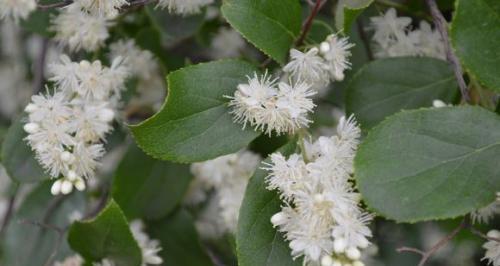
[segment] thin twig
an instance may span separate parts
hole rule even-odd
[[[102,190],[102,194],[99,200],[99,201],[94,208],[89,211],[82,219],[83,220],[85,220],[93,218],[105,207],[108,200],[109,194],[109,186],[103,186]]]
[[[421,259],[418,265],[419,266],[423,266],[430,258],[433,255],[440,249],[443,247],[457,235],[460,231],[469,226],[468,218],[467,217],[462,220],[462,221],[458,227],[454,229],[451,233],[447,235],[438,242],[428,250],[426,251],[421,250],[416,248],[408,247],[402,247],[397,249],[398,252],[412,252],[421,255]]]
[[[447,60],[451,65],[454,71],[455,77],[457,80],[463,100],[470,103],[470,98],[467,86],[463,77],[463,71],[458,59],[453,51],[449,40],[447,23],[445,19],[439,9],[435,1],[436,0],[426,0],[426,2],[433,18],[433,21],[436,27],[440,34],[443,39],[445,47]]]
[[[49,224],[50,223],[36,221],[28,220],[24,219],[26,220],[20,220],[19,223],[21,224],[25,224],[37,226],[46,229],[52,230],[56,232],[58,236],[57,240],[51,254],[49,256],[44,264],[44,266],[48,266],[52,265],[54,258],[56,257],[62,243],[66,230],[66,228],[61,228],[57,226]]]
[[[34,75],[33,80],[33,90],[34,94],[38,93],[42,90],[43,86],[44,77],[45,71],[46,56],[47,54],[49,43],[49,39],[47,38],[43,38],[39,53],[35,63]]]
[[[0,230],[0,236],[3,236],[12,216],[14,210],[15,202],[17,197],[18,191],[18,187],[17,187],[15,192],[10,196],[8,203],[7,210],[5,211],[2,223]]]
[[[473,234],[478,236],[484,239],[492,241],[500,242],[500,239],[498,238],[490,237],[473,227],[471,226],[469,229]]]
[[[322,6],[322,0],[316,0],[316,2],[312,9],[310,14],[303,25],[302,30],[302,32],[300,36],[297,40],[296,42],[296,46],[300,46],[304,41],[311,28],[313,20],[315,18]]]
[[[38,9],[42,10],[43,11],[55,8],[61,8],[69,5],[73,3],[73,1],[71,0],[63,0],[65,1],[49,4],[39,4],[37,5]]]
[[[373,53],[370,46],[370,41],[367,36],[365,31],[364,28],[362,21],[358,19],[356,23],[357,23],[357,29],[361,39],[363,41],[368,59],[371,61],[374,59]]]

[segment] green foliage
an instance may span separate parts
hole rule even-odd
[[[157,114],[139,125],[131,127],[135,139],[139,146],[148,154],[159,159],[181,162],[191,162],[207,160],[223,155],[235,152],[244,147],[260,134],[249,128],[242,130],[240,125],[233,122],[227,106],[228,96],[233,94],[238,84],[246,81],[246,75],[250,75],[256,69],[251,65],[242,61],[228,60],[195,65],[173,72],[168,76],[169,94],[163,107]]]
[[[368,129],[376,125],[386,117],[404,109],[415,109],[421,107],[432,106],[433,100],[440,99],[448,103],[453,102],[458,93],[457,83],[451,67],[445,62],[440,60],[429,58],[400,57],[376,60],[365,65],[351,80],[347,88],[346,109],[347,113],[353,113],[363,128]]]
[[[275,60],[281,64],[284,64],[290,48],[300,32],[301,26],[301,8],[298,0],[225,0],[222,8],[222,12],[227,21],[251,43]]]
[[[174,209],[182,199],[188,187],[191,177],[189,171],[189,166],[160,161],[154,159],[146,155],[136,145],[131,145],[127,153],[116,170],[113,188],[113,197],[121,207],[126,216],[130,219],[138,218],[149,219],[158,219],[164,217]]]
[[[368,136],[361,145],[355,159],[355,176],[360,190],[367,205],[379,214],[399,222],[414,222],[457,217],[482,207],[494,201],[496,192],[500,190],[500,184],[497,161],[493,159],[500,153],[500,116],[479,107],[467,107],[463,106],[427,109],[402,112],[392,116],[370,131]]]
[[[2,163],[12,180],[22,183],[31,182],[39,182],[48,178],[43,169],[38,163],[34,156],[34,154],[24,139],[26,134],[23,128],[24,123],[23,122],[24,117],[21,117],[13,122],[6,134],[3,142],[1,151]]]
[[[70,249],[66,241],[62,231],[70,224],[69,216],[76,211],[83,212],[85,204],[85,196],[81,193],[74,193],[69,196],[59,197],[55,197],[50,194],[50,190],[51,182],[44,182],[30,193],[22,203],[19,209],[13,214],[4,236],[2,243],[2,252],[1,265],[31,266],[34,265],[50,265],[56,260],[61,260],[65,257],[73,253]]]
[[[98,262],[105,258],[109,259],[121,266],[137,266],[141,265],[142,257],[142,253],[129,228],[127,221],[120,208],[112,199],[108,204],[94,220],[80,222],[78,221],[73,223],[69,230],[68,241],[72,249],[77,252],[88,261]]]
[[[346,34],[350,33],[349,31],[355,22],[357,18],[365,9],[369,7],[373,0],[339,0],[336,7],[335,15],[335,25],[338,30],[342,31]]]
[[[271,266],[278,265],[283,266],[290,265],[301,265],[300,260],[293,260],[290,255],[290,249],[280,233],[273,227],[270,221],[272,215],[280,211],[280,207],[282,203],[276,191],[269,191],[266,187],[265,178],[268,173],[264,170],[259,168],[255,173],[248,183],[238,219],[238,228],[236,237],[237,241],[237,252],[239,265],[244,266]],[[287,155],[292,154],[296,148],[295,139],[279,150],[282,154]]]
[[[500,91],[500,69],[498,65],[500,58],[500,1],[496,0],[457,0],[456,9],[451,30],[451,36],[454,48],[457,54],[468,71],[472,75],[489,88],[493,90]]]
[[[186,210],[179,209],[164,219],[148,223],[147,228],[148,233],[151,237],[160,241],[160,245],[162,249],[159,254],[163,258],[165,266],[208,266],[213,265],[210,259],[203,249],[199,241],[193,222],[192,218]]]

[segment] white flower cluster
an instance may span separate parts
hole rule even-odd
[[[58,179],[53,185],[51,191],[54,195],[71,193],[73,186],[80,190],[84,190],[86,186],[83,178],[93,178],[95,170],[98,164],[98,159],[102,157],[105,151],[102,142],[107,134],[113,129],[111,125],[115,114],[112,102],[118,100],[128,74],[126,68],[122,66],[120,59],[115,60],[110,68],[102,66],[100,61],[93,62],[83,61],[79,63],[73,62],[66,56],[61,56],[61,61],[48,66],[52,76],[51,80],[57,85],[52,94],[32,96],[32,102],[26,106],[25,111],[29,114],[28,121],[24,126],[24,130],[29,134],[26,139],[35,153],[38,160],[51,177]]]
[[[274,131],[278,135],[290,133],[292,134],[300,128],[308,127],[311,122],[307,117],[308,113],[312,111],[315,106],[311,97],[329,84],[330,80],[342,80],[346,69],[350,68],[348,57],[352,54],[348,51],[353,45],[347,42],[347,38],[339,38],[335,35],[330,35],[320,44],[319,49],[315,47],[304,53],[294,49],[291,50],[291,61],[282,69],[288,76],[289,82],[278,82],[266,73],[260,77],[256,74],[252,77],[248,77],[248,84],[239,84],[234,96],[227,96],[231,99],[229,106],[233,108],[231,112],[234,116],[234,121],[243,124],[243,129],[248,124],[258,130],[262,130],[269,135]]]
[[[214,2],[214,0],[159,0],[157,6],[161,8],[168,8],[169,12],[184,15],[190,15],[200,13],[202,8]]]
[[[37,0],[0,0],[0,19],[8,18],[12,18],[17,22],[21,19],[26,19],[30,14],[32,12],[36,9],[37,5]]]
[[[473,223],[487,223],[496,215],[500,214],[500,192],[496,192],[496,200],[485,207],[477,210],[471,213],[471,219]]]
[[[144,224],[139,220],[135,220],[130,223],[130,227],[132,234],[134,238],[137,242],[141,250],[142,254],[142,262],[141,266],[154,265],[158,265],[163,263],[163,260],[158,254],[162,249],[158,240],[152,239],[144,232]],[[84,265],[84,261],[82,257],[78,255],[74,255],[65,258],[62,262],[55,262],[53,266],[80,266]],[[118,266],[116,263],[109,259],[104,259],[97,263],[91,264],[94,266]]]
[[[217,33],[214,37],[211,44],[211,54],[210,52],[211,57],[215,59],[219,59],[230,58],[239,56],[242,51],[245,47],[246,43],[242,36],[235,30],[231,28],[227,27],[221,27]]]
[[[163,260],[158,254],[162,249],[158,240],[152,239],[144,232],[144,226],[143,222],[139,220],[134,221],[130,222],[130,228],[134,238],[137,242],[141,250],[142,254],[142,262],[141,266],[152,265],[158,265],[163,263]]]
[[[488,261],[488,265],[492,264],[494,266],[500,266],[500,231],[496,230],[492,230],[487,233],[488,237],[493,239],[487,241],[483,246],[483,248],[487,250],[483,259]]]
[[[229,104],[234,109],[230,112],[234,115],[234,121],[238,123],[243,123],[243,129],[249,124],[258,130],[262,130],[269,135],[274,131],[279,135],[288,133],[292,133],[303,127],[307,127],[311,121],[307,118],[307,114],[312,111],[315,105],[310,97],[315,93],[306,82],[300,82],[293,84],[289,84],[285,82],[278,82],[266,73],[260,77],[255,73],[253,78],[248,77],[248,84],[239,84],[234,96],[228,96],[231,100]]]
[[[303,154],[293,154],[288,159],[278,152],[271,155],[271,162],[264,168],[270,172],[266,180],[269,190],[278,190],[285,204],[280,212],[272,216],[271,223],[286,235],[294,258],[304,256],[304,265],[340,266],[345,265],[362,265],[360,249],[366,249],[369,245],[369,237],[373,236],[368,226],[373,216],[363,210],[360,206],[360,194],[354,190],[351,177],[353,170],[353,160],[359,142],[360,130],[352,116],[348,119],[342,117],[337,128],[337,135],[330,137],[321,137],[314,143],[305,142]]]
[[[248,181],[253,174],[260,162],[260,157],[249,151],[242,151],[238,153],[222,156],[215,159],[199,163],[195,163],[191,165],[191,171],[196,179],[194,184],[198,186],[197,188],[191,188],[190,195],[196,197],[188,200],[192,203],[200,202],[206,200],[206,195],[200,194],[205,192],[210,189],[215,189],[214,201],[216,199],[217,205],[212,206],[212,209],[219,209],[221,213],[210,213],[219,217],[224,227],[218,232],[235,232],[237,224],[239,211]],[[208,217],[204,217],[210,220],[218,220]],[[200,193],[200,189],[204,191]]]
[[[376,51],[375,56],[380,58],[385,57],[412,56],[427,56],[445,60],[446,56],[444,42],[440,33],[425,21],[420,21],[420,28],[412,30],[410,26],[412,19],[409,17],[398,17],[394,8],[391,8],[383,15],[371,18],[371,24],[370,28],[374,31],[373,40]]]
[[[290,74],[294,81],[303,81],[309,84],[314,88],[319,90],[325,87],[329,84],[330,80],[335,81],[342,81],[345,77],[344,73],[351,65],[348,59],[351,55],[350,49],[355,45],[348,42],[348,38],[340,38],[336,35],[331,35],[317,47],[313,47],[304,53],[295,49],[290,50],[291,61],[282,69],[286,72]]]
[[[150,51],[141,49],[132,38],[127,40],[120,40],[110,45],[110,59],[113,60],[120,57],[124,57],[124,64],[130,71],[132,76],[134,76],[138,79],[137,88],[137,96],[132,99],[130,105],[161,107],[166,91],[163,78],[160,70],[160,66],[156,58]]]

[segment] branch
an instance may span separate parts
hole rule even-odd
[[[364,29],[362,21],[358,19],[356,23],[357,25],[357,29],[361,39],[363,41],[365,48],[366,53],[369,60],[369,61],[373,61],[374,58],[373,53],[370,46],[370,41],[368,38]]]
[[[296,46],[300,46],[304,41],[311,28],[313,20],[315,18],[322,6],[322,0],[316,0],[316,2],[312,9],[310,14],[303,25],[302,33],[296,42]]]
[[[450,63],[454,71],[455,77],[456,78],[463,98],[466,102],[470,102],[470,98],[466,83],[463,77],[463,73],[462,68],[457,58],[452,49],[449,38],[448,34],[447,23],[441,12],[440,12],[435,0],[426,0],[426,2],[433,18],[433,21],[437,29],[440,33],[444,43],[448,62]]]
[[[430,258],[433,255],[440,249],[446,245],[449,242],[463,229],[468,227],[469,225],[468,219],[466,216],[462,221],[460,225],[456,228],[449,234],[443,238],[437,243],[432,247],[429,250],[425,251],[416,248],[406,247],[402,247],[397,249],[398,252],[412,252],[421,255],[421,259],[418,265],[419,266],[423,266]]]
[[[486,240],[500,242],[500,239],[498,238],[490,237],[471,226],[470,228],[469,228],[471,232],[475,235],[480,237]]]
[[[42,10],[43,11],[55,8],[61,8],[69,5],[73,3],[73,0],[63,0],[65,1],[49,4],[39,4],[37,5],[38,9]]]
[[[33,84],[33,90],[34,94],[38,93],[42,90],[43,86],[46,59],[47,51],[48,51],[49,39],[47,38],[43,38],[39,53],[34,66],[35,67],[34,71]]]
[[[3,236],[11,218],[14,210],[15,203],[17,196],[18,191],[18,187],[17,186],[16,190],[9,199],[7,209],[4,214],[4,215],[1,227],[0,228],[0,236]]]

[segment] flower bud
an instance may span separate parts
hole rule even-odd
[[[38,108],[38,106],[34,104],[31,103],[27,105],[24,110],[26,111],[24,112],[31,113],[37,110]]]
[[[75,182],[78,178],[77,174],[74,171],[70,170],[69,172],[68,170],[67,179],[71,182]]]
[[[342,238],[336,238],[334,241],[334,252],[338,254],[343,253],[345,252],[347,244],[345,240]]]
[[[321,266],[332,266],[333,264],[333,260],[331,256],[327,255],[325,256],[323,256],[321,260]]]
[[[362,262],[358,260],[353,262],[353,266],[364,266],[366,265]]]
[[[39,131],[40,128],[38,124],[36,123],[29,123],[25,124],[23,128],[27,133],[32,134],[33,134]]]
[[[271,223],[274,225],[272,226],[277,226],[281,225],[285,223],[287,219],[286,215],[282,212],[279,212],[275,214],[271,217]]]
[[[490,230],[487,234],[487,236],[491,238],[495,238],[500,239],[500,232],[497,230]]]
[[[58,180],[54,182],[51,188],[51,194],[55,196],[56,195],[60,194],[61,192],[61,187],[62,181],[60,180]]]
[[[320,45],[320,50],[322,54],[324,54],[330,51],[331,48],[329,43],[325,41],[326,42],[322,42]]]
[[[351,247],[347,249],[346,252],[347,257],[352,260],[359,260],[361,258],[361,254],[359,250],[358,249],[354,247]]]
[[[115,115],[113,110],[108,108],[105,108],[101,110],[99,114],[99,119],[104,122],[109,122],[113,121]]]
[[[86,185],[84,180],[82,178],[78,178],[74,183],[75,188],[80,191],[84,191],[86,189]]]
[[[64,180],[63,182],[62,180],[61,189],[61,193],[65,195],[70,194],[72,192],[73,188],[73,184],[68,180]]]
[[[70,163],[72,162],[74,158],[72,154],[70,153],[71,152],[65,151],[61,153],[61,160],[66,163]]]

